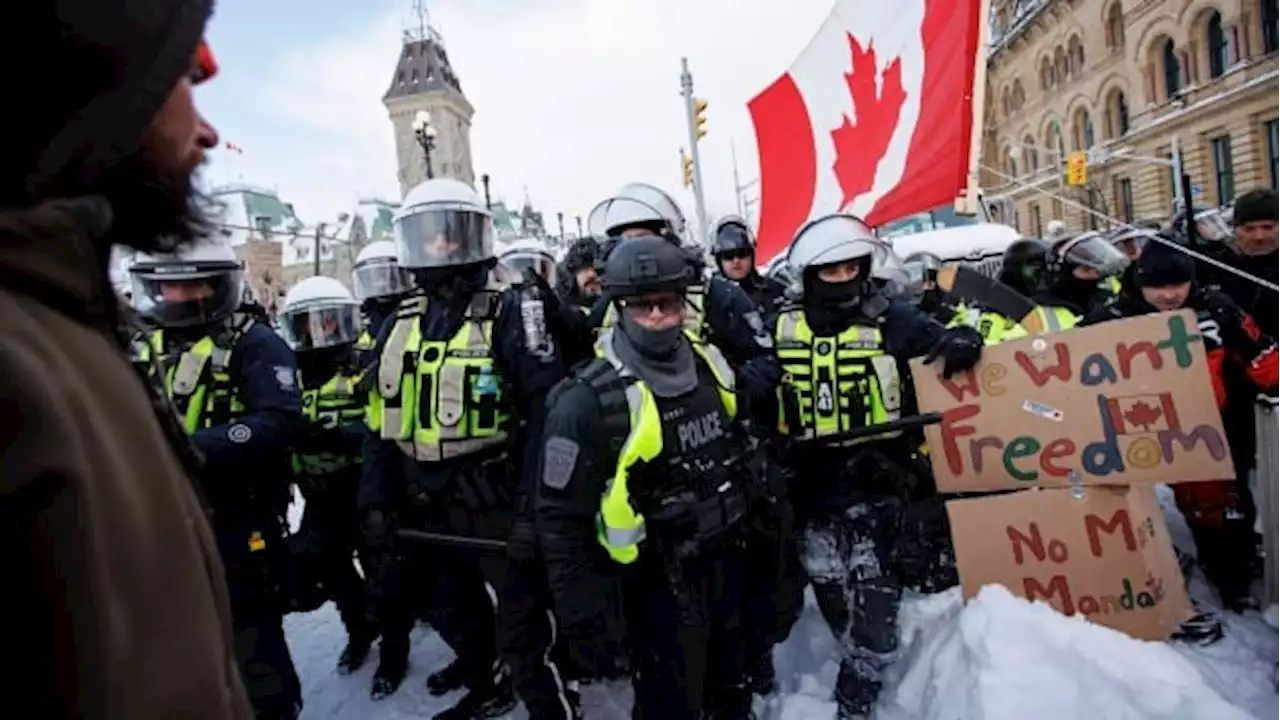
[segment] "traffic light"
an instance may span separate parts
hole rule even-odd
[[[680,153],[683,175],[683,185],[686,187],[692,187],[693,183],[693,159],[681,148]]]
[[[1087,156],[1086,152],[1080,151],[1075,151],[1068,154],[1067,161],[1067,184],[1074,187],[1085,186],[1087,183]]]
[[[694,117],[695,137],[699,140],[707,134],[706,125],[707,120],[705,114],[708,104],[706,100],[697,98],[693,98],[694,108]]]

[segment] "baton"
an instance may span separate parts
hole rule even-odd
[[[508,545],[506,541],[486,538],[471,537],[409,529],[401,529],[396,531],[396,537],[403,539],[432,544],[468,549],[490,551],[506,551]]]

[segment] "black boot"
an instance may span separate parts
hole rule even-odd
[[[463,683],[469,690],[455,706],[433,716],[433,720],[479,720],[483,718],[494,718],[503,716],[515,708],[517,702],[511,683],[509,674],[503,667],[494,674],[474,675]]]
[[[750,692],[766,697],[776,692],[776,679],[772,653],[769,652],[755,662],[745,673],[743,683],[745,688]]]
[[[371,650],[374,636],[368,633],[362,631],[349,633],[348,642],[341,654],[337,666],[339,675],[348,675],[359,669],[365,663]]]
[[[426,682],[430,694],[434,696],[444,695],[466,687],[479,674],[456,659],[442,669],[429,675]]]
[[[371,692],[371,698],[378,701],[396,692],[403,681],[408,668],[408,647],[401,648],[398,644],[388,644],[384,638],[380,647],[380,662],[375,672]]]

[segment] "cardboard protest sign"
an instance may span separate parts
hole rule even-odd
[[[921,412],[943,411],[943,422],[925,429],[938,488],[943,492],[998,490],[1043,486],[1149,483],[1217,480],[1235,477],[1211,383],[1204,345],[1193,314],[1186,310],[1123,320],[986,347],[982,362],[972,370],[943,380],[938,365],[911,364]]]
[[[1067,615],[1082,614],[1092,621],[1140,639],[1165,641],[1193,612],[1154,489],[1148,486],[1087,487],[1083,499],[1073,498],[1070,489],[1029,490],[987,497],[947,502],[958,567],[965,597],[971,598],[986,584],[999,584],[1029,601],[1042,600]]]

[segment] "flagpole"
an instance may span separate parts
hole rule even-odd
[[[968,215],[979,215],[980,171],[982,141],[984,129],[987,64],[987,46],[989,42],[989,24],[990,0],[979,0],[978,33],[974,63],[973,84],[971,94],[971,108],[973,119],[971,127],[967,184],[963,196],[956,200],[956,209],[959,214]]]

